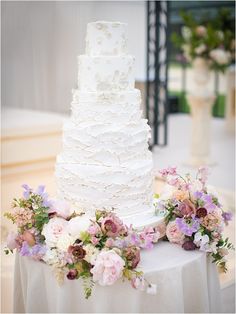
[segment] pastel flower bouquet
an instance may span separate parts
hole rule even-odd
[[[195,58],[204,58],[208,63],[209,67],[217,71],[224,71],[230,64],[235,62],[235,36],[233,18],[230,11],[224,9],[218,11],[217,15],[209,20],[209,16],[201,18],[201,21],[190,13],[182,12],[181,15],[184,25],[181,30],[181,34],[173,33],[172,38],[173,43],[183,52],[181,60],[192,63]]]
[[[224,239],[222,234],[224,227],[232,218],[232,213],[224,211],[215,193],[210,190],[206,183],[208,175],[208,169],[204,167],[199,168],[195,179],[192,179],[189,174],[182,176],[177,173],[176,167],[170,167],[160,171],[161,176],[166,179],[167,183],[164,194],[158,200],[156,206],[157,210],[166,211],[165,219],[166,221],[166,238],[169,242],[179,244],[186,250],[193,250],[197,249],[211,255],[214,262],[218,265],[225,271],[227,270],[225,257],[230,249],[233,249],[233,245],[230,243],[228,238]]]
[[[50,200],[45,190],[44,186],[39,186],[37,190],[33,191],[29,186],[23,185],[24,190],[23,197],[18,199],[14,199],[11,212],[8,212],[4,215],[11,220],[17,227],[17,233],[12,232],[8,235],[6,253],[12,252],[15,248],[21,256],[27,256],[39,261],[41,261],[53,267],[57,280],[62,283],[65,276],[70,280],[82,278],[83,282],[85,295],[86,299],[91,295],[93,286],[96,282],[103,286],[108,286],[112,285],[119,279],[128,279],[134,289],[145,290],[149,293],[154,294],[157,286],[149,283],[144,277],[143,273],[137,267],[140,261],[140,252],[141,248],[151,249],[158,240],[161,234],[152,228],[147,228],[140,232],[136,232],[131,226],[127,226],[111,211],[97,210],[94,218],[91,219],[82,213],[74,211],[66,201]]]

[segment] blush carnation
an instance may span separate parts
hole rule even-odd
[[[114,251],[112,250],[108,250],[110,251],[101,251],[97,257],[94,267],[90,270],[93,275],[93,280],[103,286],[109,285],[113,285],[120,277],[121,279],[123,268],[124,270],[125,263],[123,259]]]
[[[168,239],[171,243],[174,243],[182,245],[184,241],[185,235],[181,232],[176,223],[176,221],[171,221],[167,226],[166,231],[166,235]]]

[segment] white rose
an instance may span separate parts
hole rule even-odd
[[[97,257],[99,253],[99,249],[95,247],[91,244],[89,244],[83,247],[86,252],[86,254],[84,260],[85,260],[89,263],[93,265],[94,265]]]
[[[217,63],[221,65],[224,65],[229,63],[231,58],[230,52],[225,51],[224,49],[218,48],[219,49],[215,49],[210,52],[210,57]]]
[[[71,236],[68,234],[63,234],[63,236],[62,234],[58,240],[57,245],[57,247],[58,249],[63,252],[67,252],[68,249],[71,244],[72,246],[75,241],[75,239]]]
[[[71,236],[77,239],[80,237],[81,232],[86,231],[91,224],[91,221],[89,217],[87,216],[78,216],[76,217],[71,219],[68,223],[68,231]]]
[[[62,235],[66,233],[67,233],[68,221],[65,220],[65,219],[57,217],[53,217],[55,218],[50,219],[48,223],[44,225],[42,232],[42,235],[44,235],[46,244],[50,247],[56,247],[57,245],[58,240],[60,237]]]
[[[189,27],[183,26],[181,30],[182,35],[185,40],[191,39],[190,38],[192,34],[191,29]]]
[[[199,46],[194,49],[196,50],[194,50],[196,54],[201,55],[205,50],[206,52],[206,45],[204,44],[203,44],[199,45]]]

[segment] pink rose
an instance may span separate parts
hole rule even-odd
[[[57,246],[57,243],[60,236],[66,233],[67,233],[68,223],[65,219],[57,217],[53,217],[55,218],[50,219],[48,223],[44,225],[42,232],[42,235],[44,235],[46,244],[50,247],[54,247]]]
[[[109,248],[113,246],[114,244],[114,240],[112,238],[108,238],[105,243],[105,246]]]
[[[16,233],[12,232],[10,232],[7,237],[6,243],[8,248],[11,250],[15,250],[14,249],[19,247],[19,246],[16,240],[17,240],[18,235]]]
[[[90,235],[94,236],[100,233],[101,231],[101,230],[98,224],[94,223],[95,224],[90,225],[88,229],[89,230],[87,230]]]
[[[99,239],[94,236],[91,238],[91,242],[93,245],[97,245],[99,243]]]
[[[122,231],[124,226],[123,225],[122,221],[115,215],[114,214],[110,214],[102,220],[101,224],[101,228],[102,230],[107,236],[112,237],[114,238],[118,236],[121,231]]]
[[[125,264],[124,260],[114,251],[112,250],[108,250],[110,251],[101,251],[97,257],[94,267],[90,270],[93,275],[93,279],[96,283],[97,280],[99,284],[103,286],[110,285],[114,284],[122,275],[122,272],[124,268]]]
[[[187,216],[189,217],[194,214],[196,214],[196,209],[192,203],[191,201],[187,200],[186,200],[181,203],[180,204],[178,208],[180,212],[183,216]]]
[[[73,213],[73,211],[70,206],[70,203],[64,200],[53,200],[49,210],[48,213],[51,214],[56,214],[56,215],[65,219],[69,218]]]
[[[132,269],[136,268],[140,261],[140,248],[135,246],[130,246],[132,247],[126,247],[128,248],[124,249],[124,255],[127,261],[129,267]]]
[[[159,232],[159,237],[161,238],[165,236],[166,234],[166,226],[165,222],[164,222],[160,224],[156,227],[155,228],[156,231]]]
[[[131,279],[131,283],[132,287],[138,290],[143,291],[145,290],[145,281],[143,277],[134,277]]]
[[[174,243],[182,245],[184,242],[185,235],[180,231],[175,221],[171,221],[167,226],[166,231],[166,235],[168,239],[171,243]]]
[[[201,25],[200,25],[196,27],[196,33],[199,37],[203,37],[207,34],[207,30],[205,26]]]

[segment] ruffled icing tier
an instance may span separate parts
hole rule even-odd
[[[68,200],[80,209],[92,215],[95,209],[114,209],[118,215],[124,217],[139,213],[149,209],[152,196],[152,176],[151,174],[152,162],[148,160],[138,160],[129,168],[118,166],[113,166],[109,167],[100,165],[99,166],[84,164],[78,164],[66,163],[63,159],[59,157],[56,167],[56,172],[58,179],[58,184],[59,194],[63,195]]]

